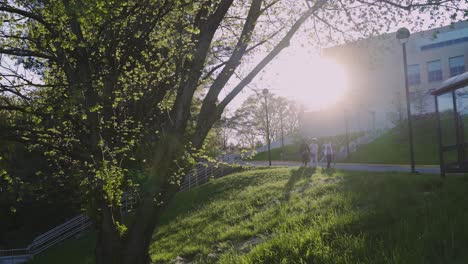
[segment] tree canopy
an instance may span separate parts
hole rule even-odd
[[[266,120],[265,95],[256,94],[248,97],[227,121],[229,128],[235,131],[236,136],[239,142],[243,147],[250,148],[255,148],[258,141],[261,140],[266,144],[267,140],[266,125]],[[284,97],[277,96],[269,92],[266,96],[267,98],[270,139],[272,141],[280,141],[286,137],[291,138],[297,136],[299,129],[299,120],[301,112],[301,107],[295,102]]]
[[[315,30],[317,44],[330,39],[338,42],[356,38],[352,32],[360,32],[362,37],[384,31],[401,20],[413,21],[408,12],[417,10],[416,15],[452,19],[466,15],[462,1],[381,1],[351,0],[329,1],[321,0],[300,2],[289,0],[196,0],[110,0],[1,0],[0,5],[0,52],[2,56],[0,74],[0,132],[3,139],[18,142],[32,150],[40,150],[54,168],[48,177],[73,178],[86,201],[85,207],[97,219],[99,236],[96,252],[97,263],[144,263],[149,261],[147,250],[159,211],[176,192],[184,170],[203,150],[204,140],[215,122],[219,120],[225,108],[290,42],[305,22]],[[128,188],[137,188],[141,196],[139,206],[130,224],[124,225],[119,210],[121,194]],[[143,168],[144,176],[139,187],[131,172],[132,168]],[[8,176],[8,169],[5,165],[0,172],[7,185],[15,180],[15,175]],[[246,74],[237,82],[233,77],[242,69]],[[264,54],[256,61],[251,61],[253,53]]]

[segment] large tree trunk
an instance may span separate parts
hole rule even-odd
[[[153,234],[157,227],[156,227],[159,216],[162,211],[178,190],[178,186],[170,183],[166,181],[156,199],[156,200],[151,196],[147,196],[141,203],[132,227],[125,242],[125,247],[123,250],[122,264],[146,264],[151,262],[149,254],[149,248]]]
[[[132,264],[146,264],[151,262],[150,256],[148,251],[157,222],[160,213],[168,202],[175,194],[180,186],[172,183],[169,179],[169,174],[174,163],[174,159],[179,155],[179,151],[182,146],[178,138],[171,135],[161,139],[161,144],[156,147],[155,156],[153,160],[153,171],[148,173],[157,175],[150,176],[150,180],[145,187],[146,192],[141,193],[141,199],[133,220],[128,227],[128,231],[123,240],[118,237],[112,236],[103,236],[104,243],[117,246],[104,253],[105,257],[105,262],[97,262],[97,264],[105,263]],[[113,253],[112,250],[116,248],[120,246],[117,259],[107,253]],[[99,256],[97,251],[96,259],[98,260]]]
[[[98,222],[99,228],[98,226],[97,242],[95,252],[96,260],[96,264],[116,264],[120,263],[122,248],[122,240],[117,229],[113,218],[112,209],[103,202],[102,201],[101,208],[101,215]]]
[[[149,248],[154,230],[156,229],[156,225],[159,214],[159,209],[151,197],[149,197],[143,201],[137,216],[136,222],[127,239],[123,251],[122,264],[143,264],[150,263]]]

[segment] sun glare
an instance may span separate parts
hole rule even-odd
[[[307,90],[306,95],[311,98],[316,97],[313,101],[316,105],[310,105],[309,108],[323,108],[334,104],[343,99],[347,90],[348,79],[345,72],[344,68],[340,65],[330,60],[320,59],[315,63],[315,67],[314,71],[317,72],[315,81],[316,87],[309,87]]]
[[[323,109],[338,103],[345,95],[347,91],[348,79],[345,69],[339,64],[331,60],[322,57],[318,55],[308,53],[294,52],[294,54],[286,54],[289,56],[284,56],[276,62],[272,69],[275,74],[269,81],[271,88],[275,93],[295,100],[304,105],[307,110],[314,110]]]

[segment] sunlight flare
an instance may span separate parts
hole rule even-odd
[[[272,77],[271,86],[272,90],[278,94],[292,99],[300,103],[308,110],[317,110],[330,107],[342,100],[348,91],[348,85],[349,79],[346,71],[344,67],[334,61],[315,54],[300,52],[296,50],[295,54],[289,54],[283,57],[275,63],[274,68],[275,75]]]

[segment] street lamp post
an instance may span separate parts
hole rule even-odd
[[[283,111],[280,111],[280,119],[281,135],[281,160],[284,160],[284,135],[283,118],[283,113],[284,115]]]
[[[348,157],[350,153],[349,144],[349,130],[348,119],[346,113],[346,108],[343,108],[343,114],[345,125],[345,132],[346,148],[346,154]]]
[[[268,151],[268,156],[269,166],[271,166],[271,153],[270,146],[271,142],[270,142],[269,123],[268,104],[267,100],[268,92],[269,92],[268,89],[263,89],[263,93],[265,102],[266,122],[266,132]]]
[[[404,74],[405,85],[406,97],[407,110],[408,120],[408,126],[409,134],[410,148],[411,170],[412,173],[416,173],[414,155],[413,138],[412,119],[411,115],[409,87],[408,82],[407,62],[406,45],[407,41],[409,40],[410,34],[409,30],[405,28],[401,28],[396,32],[396,37],[402,45],[403,54]]]

